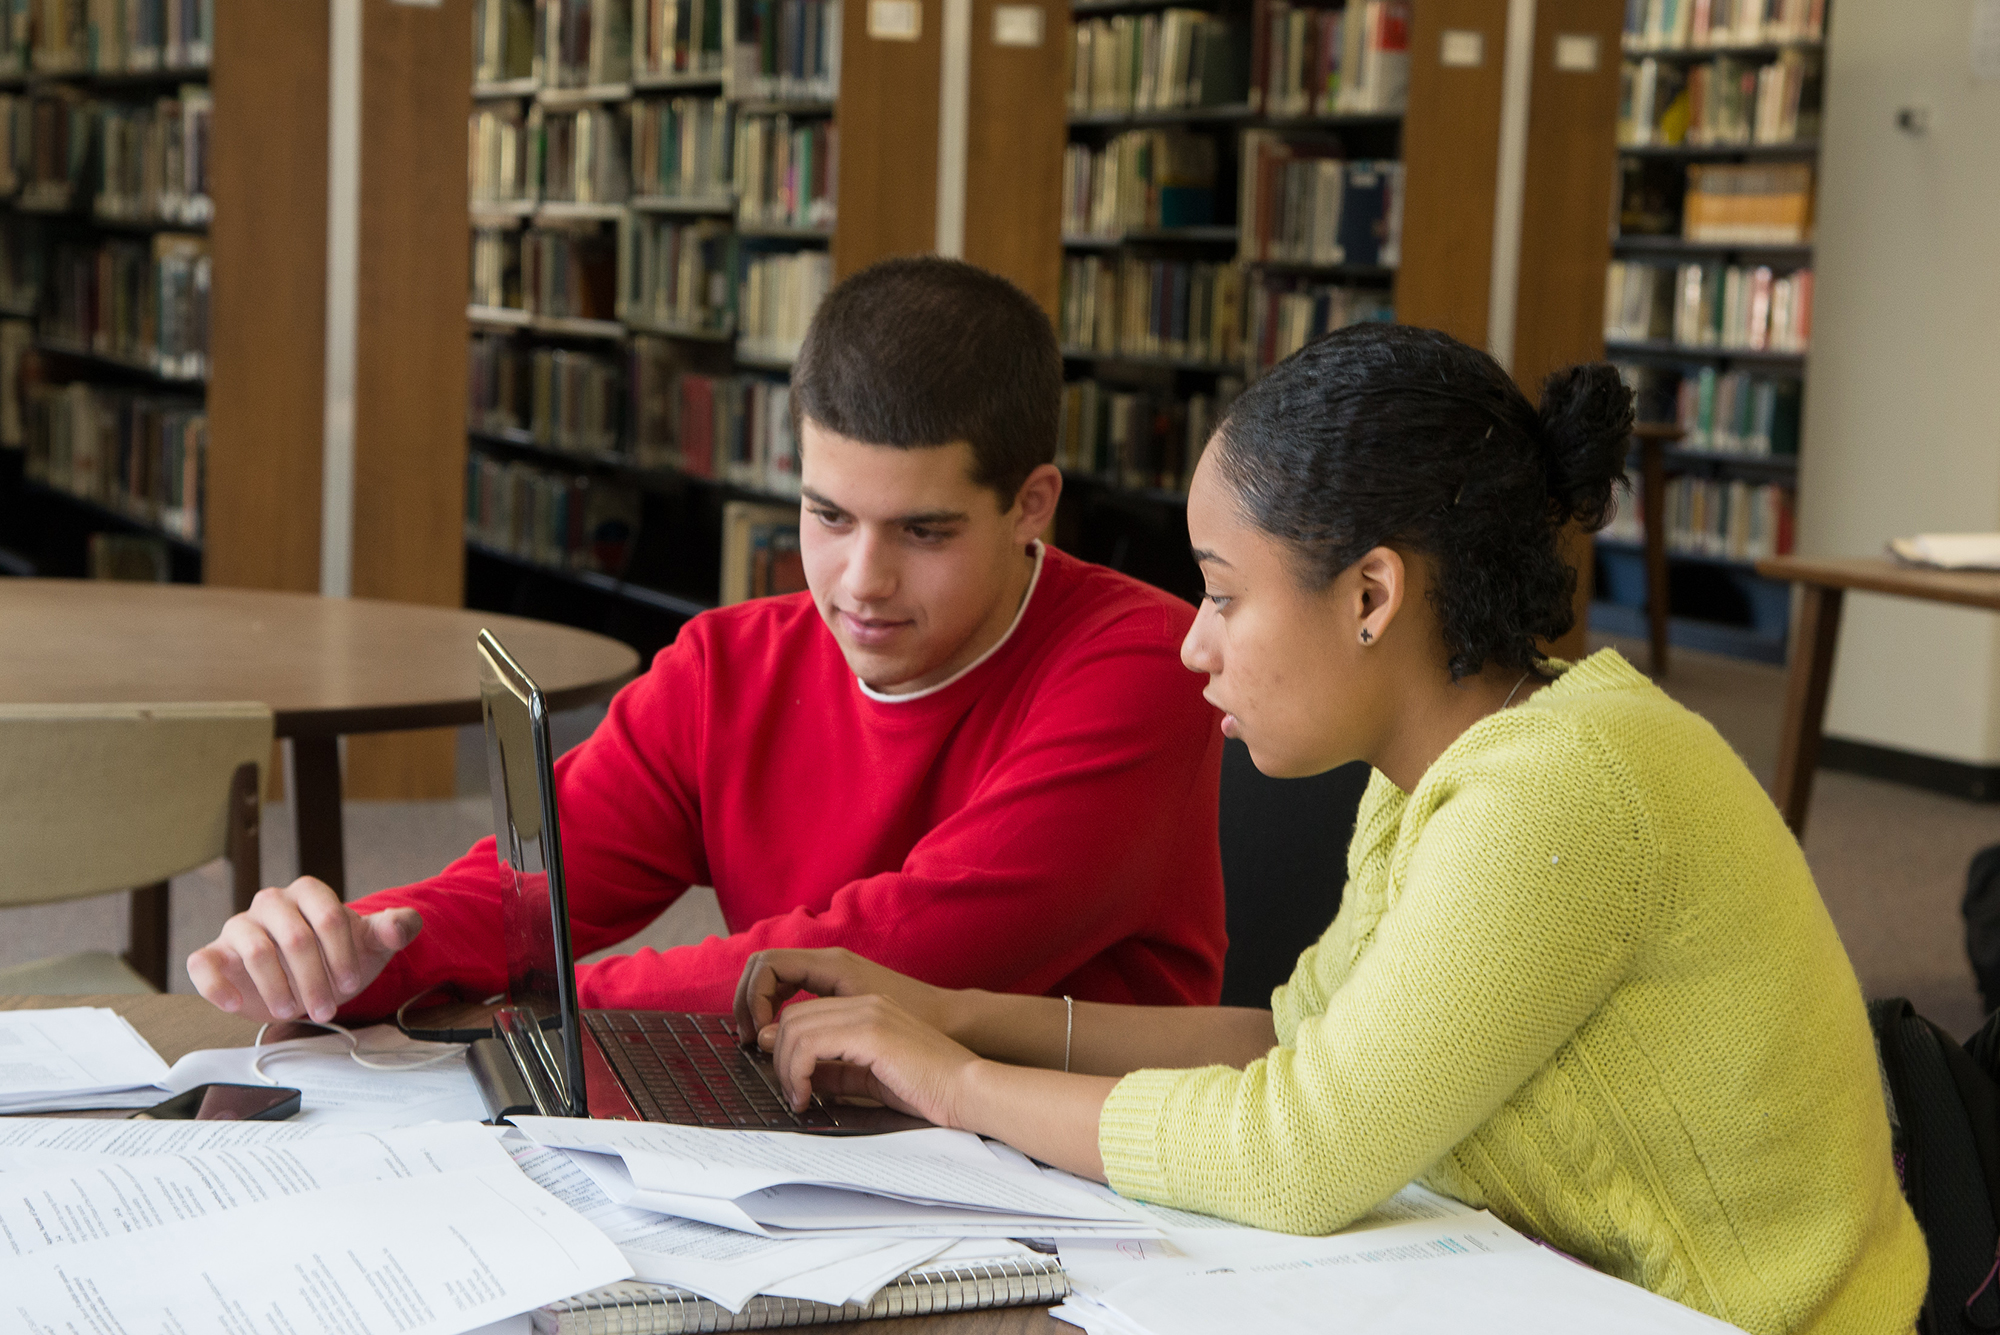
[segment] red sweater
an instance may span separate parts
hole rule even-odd
[[[807,594],[761,599],[697,616],[613,702],[601,726],[555,765],[574,949],[579,957],[619,943],[645,927],[691,885],[713,885],[731,935],[661,952],[645,950],[578,968],[584,1004],[609,1008],[727,1011],[746,958],[758,948],[840,946],[934,984],[1135,1003],[1215,1004],[1226,942],[1218,833],[1219,720],[1177,658],[1193,610],[1172,596],[1049,548],[1024,614],[997,652],[936,692],[890,704],[864,694]],[[361,913],[407,904],[423,913],[424,931],[343,1014],[379,1017],[422,988],[449,979],[474,998],[506,989],[499,907],[503,878],[490,837],[431,880],[358,900]]]

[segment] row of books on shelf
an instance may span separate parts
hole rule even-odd
[[[1202,108],[1242,106],[1271,118],[1398,113],[1407,105],[1409,4],[1404,0],[1354,0],[1344,9],[1295,6],[1280,0],[1256,0],[1248,25],[1197,9],[1180,7],[1080,21],[1071,26],[1068,108],[1073,115],[1128,115]]]
[[[1246,28],[1193,8],[1169,8],[1156,13],[1124,14],[1072,23],[1068,101],[1071,114],[1117,114],[1247,104],[1249,43]]]
[[[1398,113],[1406,109],[1408,94],[1410,5],[1404,0],[1351,0],[1343,9],[1289,4],[1279,0],[1261,0],[1254,22],[1252,69],[1253,100],[1265,115],[1273,118]]]
[[[636,101],[617,109],[599,106],[562,110],[508,103],[483,105],[471,113],[468,136],[468,181],[474,213],[518,212],[537,203],[624,204],[633,197],[734,207],[747,225],[825,230],[832,227],[837,204],[838,133],[830,117],[742,112],[718,97]]]
[[[1118,385],[1091,379],[1065,384],[1056,462],[1068,472],[1091,476],[1120,487],[1185,492],[1208,439],[1242,389],[1241,379],[1225,376],[1218,379],[1215,392],[1176,397],[1157,390]]]
[[[1799,449],[1802,388],[1797,379],[1761,376],[1745,370],[1721,371],[1712,366],[1683,371],[1667,368],[1624,365],[1619,368],[1633,389],[1641,420],[1665,421],[1684,433],[1673,445],[1677,450],[1737,457],[1796,458]]]
[[[468,374],[468,420],[474,431],[505,437],[525,435],[542,448],[589,455],[622,453],[627,415],[624,372],[621,359],[565,349],[529,348],[506,338],[475,335],[470,342]]]
[[[1617,134],[1620,146],[1683,145],[1705,147],[1787,144],[1817,139],[1821,116],[1821,61],[1817,51],[1784,49],[1776,58],[1763,61],[1725,56],[1692,64],[1647,57],[1622,63]]]
[[[1115,237],[1130,231],[1203,226],[1215,223],[1219,148],[1213,136],[1176,129],[1146,129],[1123,132],[1096,149],[1085,143],[1070,143],[1065,147],[1061,229],[1066,238]]]
[[[148,104],[89,99],[72,86],[54,84],[23,93],[0,93],[0,196],[17,197],[26,207],[44,211],[67,211],[88,202],[96,216],[117,220],[200,225],[210,219],[209,164],[212,105],[208,89],[193,84]]]
[[[497,459],[474,451],[468,455],[466,486],[466,533],[473,541],[531,563],[559,570],[591,571],[616,576],[624,572],[637,536],[642,510],[640,494],[629,485],[597,477]]]
[[[735,0],[736,27],[731,48],[731,87],[735,96],[771,100],[832,102],[839,88],[842,0]]]
[[[1605,292],[1605,329],[1607,339],[1618,341],[1669,341],[1685,347],[1802,353],[1807,350],[1811,332],[1812,270],[1802,269],[1780,276],[1769,266],[1702,264],[1663,265],[1636,261],[1612,261],[1609,267]]]
[[[1814,208],[1813,168],[1805,163],[1776,164],[1689,164],[1681,214],[1681,233],[1686,240],[1726,244],[1791,245],[1806,243],[1811,238]]]
[[[744,224],[827,231],[833,227],[837,207],[838,137],[836,124],[826,116],[795,120],[787,114],[742,116],[738,124],[734,154],[738,217]]]
[[[1747,562],[1791,554],[1794,545],[1795,499],[1791,489],[1772,484],[1678,475],[1667,480],[1662,497],[1665,546],[1672,553]],[[1622,488],[1615,514],[1602,535],[1615,541],[1641,543],[1644,538],[1641,504],[1642,484],[1635,480],[1629,488]]]
[[[206,416],[200,402],[158,397],[81,382],[31,387],[26,400],[26,477],[98,504],[189,542],[200,542],[202,531],[206,434]]]
[[[0,0],[0,75],[144,72],[206,68],[210,61],[214,24],[214,0]]]
[[[1394,267],[1400,263],[1403,171],[1400,161],[1371,159],[1343,160],[1339,143],[1328,140],[1299,142],[1260,129],[1244,136],[1239,197],[1239,254],[1247,261]]]
[[[1684,49],[1692,47],[1719,47],[1819,40],[1823,36],[1826,0],[1626,0],[1623,39],[1627,50]]]
[[[86,353],[116,360],[170,379],[200,380],[208,373],[210,261],[205,237],[161,233],[146,241],[115,239],[94,246],[58,245],[49,264],[47,300],[41,312],[40,337],[53,350]]]
[[[645,464],[671,467],[694,477],[718,479],[739,487],[791,498],[799,495],[799,447],[791,416],[789,384],[761,377],[707,374],[684,370],[671,349],[641,343],[634,351],[635,425],[640,457]]]
[[[523,79],[549,89],[600,87],[638,80],[728,74],[738,96],[777,100],[832,100],[838,87],[842,0],[612,0],[473,0],[472,61],[476,84],[501,84]]]
[[[1065,256],[1059,311],[1061,342],[1072,352],[1175,360],[1210,365],[1241,364],[1246,271],[1237,264],[1092,254]]]
[[[806,325],[831,284],[831,260],[826,250],[768,251],[741,245],[722,223],[640,218],[627,220],[613,237],[595,229],[530,228],[520,233],[481,229],[474,236],[469,304],[490,314],[517,313],[523,322],[535,316],[608,322],[625,319],[635,328],[720,337],[732,333],[757,343],[765,357],[783,357],[803,339]]]
[[[1389,294],[1382,289],[1318,282],[1303,276],[1249,272],[1239,264],[1092,255],[1065,259],[1059,331],[1070,354],[1181,361],[1208,367],[1241,365],[1253,371],[1265,370],[1323,333],[1353,323],[1394,319]]]
[[[786,496],[798,495],[798,447],[790,416],[790,390],[784,382],[752,375],[712,375],[689,369],[679,349],[667,340],[639,337],[622,355],[527,347],[502,337],[474,336],[469,352],[468,419],[475,432],[529,441],[544,449],[589,456],[617,456],[637,467],[677,469],[692,476],[720,479],[745,488]]]
[[[687,333],[726,336],[734,332],[733,278],[737,252],[735,237],[726,222],[710,219],[687,223],[650,215],[631,218],[620,230],[618,318],[632,325]]]

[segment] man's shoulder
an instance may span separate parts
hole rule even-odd
[[[760,665],[773,669],[796,665],[829,649],[831,639],[808,592],[755,599],[702,612],[682,626],[675,641],[655,656],[654,671],[664,670],[675,664],[689,664],[704,672],[725,669],[730,673],[755,672]]]
[[[1176,653],[1194,618],[1194,608],[1181,598],[1122,573],[1050,548],[1045,556],[1043,577],[1052,593],[1051,606],[1057,618],[1056,633],[1062,637],[1114,635],[1128,642],[1156,641],[1171,645]]]

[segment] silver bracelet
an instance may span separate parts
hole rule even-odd
[[[1063,1071],[1069,1074],[1071,1062],[1071,1049],[1073,1036],[1074,1006],[1073,998],[1066,994],[1063,998],[1066,1006],[1066,1019],[1065,1050]]]

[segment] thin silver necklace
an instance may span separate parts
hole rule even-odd
[[[1509,706],[1521,687],[1533,672],[1532,668],[1523,673],[1498,709],[1503,710]]]

